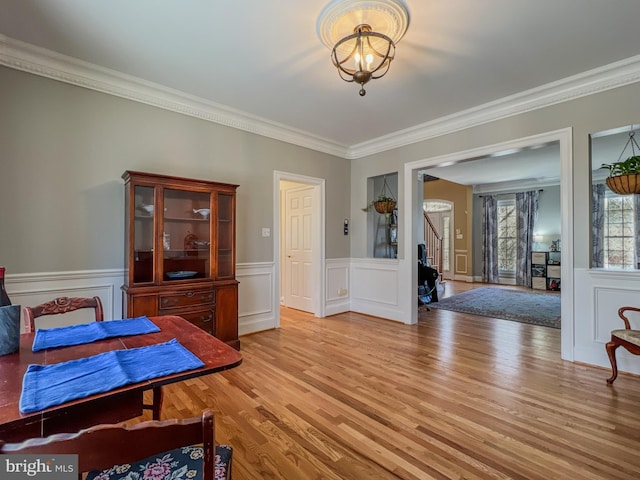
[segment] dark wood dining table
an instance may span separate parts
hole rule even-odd
[[[130,419],[143,414],[143,391],[157,389],[164,385],[233,368],[242,363],[242,356],[237,350],[179,316],[156,316],[149,319],[160,328],[160,332],[112,338],[75,346],[48,349],[37,352],[31,351],[35,333],[21,334],[19,352],[0,356],[0,441],[15,442],[34,437],[47,436],[54,433],[71,432],[94,425],[105,423],[115,423]],[[114,389],[108,392],[89,396],[36,412],[22,414],[19,408],[23,377],[29,364],[49,365],[91,356],[108,351],[137,348],[165,342],[174,339],[198,357],[206,365],[196,369],[159,377]]]

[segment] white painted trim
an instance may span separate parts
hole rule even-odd
[[[480,125],[597,93],[631,84],[640,81],[640,54],[626,59],[606,65],[569,77],[449,115],[365,142],[350,146],[347,158],[353,159],[375,154]]]
[[[418,187],[417,176],[417,169],[433,166],[447,162],[454,163],[470,158],[483,157],[495,152],[513,148],[522,148],[543,143],[560,142],[561,177],[560,181],[561,195],[561,244],[566,247],[561,251],[561,274],[562,280],[561,313],[562,318],[561,333],[561,355],[563,359],[573,361],[575,352],[574,289],[573,274],[574,270],[573,253],[573,219],[574,215],[573,200],[573,179],[572,128],[566,128],[540,134],[436,157],[411,162],[404,164],[404,203],[407,207],[403,215],[404,221],[403,240],[408,262],[401,262],[400,277],[410,278],[413,285],[417,284],[417,253],[413,245],[415,238],[417,212],[422,209],[422,201],[418,204],[414,199]],[[400,304],[409,306],[410,317],[408,323],[417,323],[417,302],[414,301],[415,293],[407,291]]]
[[[122,294],[120,289],[124,281],[124,269],[104,269],[106,270],[87,271],[51,272],[7,275],[5,283],[12,302],[23,306],[36,305],[60,296],[79,297],[99,296],[103,305],[105,319],[119,319],[123,317],[122,310]]]
[[[12,68],[89,89],[142,103],[274,139],[344,158],[348,147],[300,130],[262,118],[173,89],[113,70],[23,42],[0,34],[0,64]]]
[[[314,315],[321,318],[325,316],[325,262],[326,196],[325,179],[274,170],[273,185],[273,236],[274,282],[275,289],[274,296],[274,305],[280,305],[280,276],[281,254],[280,247],[281,237],[280,204],[281,200],[280,191],[280,181],[289,181],[306,184],[313,185],[315,197],[314,202],[314,218],[319,223],[315,235],[314,244],[319,246],[318,251],[314,251],[314,267],[316,280],[318,288],[318,295],[314,302]],[[276,329],[280,326],[280,313],[279,308],[275,310],[276,319],[275,324]]]
[[[0,64],[8,67],[153,106],[329,154],[349,159],[360,158],[458,131],[508,117],[634,83],[640,81],[640,55],[606,65],[560,80],[402,130],[362,143],[350,146],[336,143],[309,133],[166,87],[29,44],[0,34]]]
[[[351,311],[351,298],[350,269],[351,261],[348,257],[341,259],[327,259],[325,265],[326,290],[325,307],[325,315],[334,315],[340,313]],[[345,289],[346,293],[340,294],[338,289]]]
[[[34,305],[58,296],[99,296],[102,301],[106,320],[122,318],[122,294],[120,289],[125,280],[125,271],[121,269],[104,269],[102,270],[93,270],[58,272],[43,272],[20,274],[8,274],[5,281],[8,292],[14,304],[27,305]],[[256,262],[236,265],[236,277],[239,281],[239,305],[238,328],[241,335],[274,328],[275,322],[275,312],[279,312],[279,304],[273,304],[274,289],[274,262]],[[252,297],[253,306],[244,296],[253,292],[244,292],[250,279],[261,279],[268,290],[264,303],[255,305],[256,295]]]

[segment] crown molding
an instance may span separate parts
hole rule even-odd
[[[351,146],[347,158],[352,159],[364,157],[476,126],[593,94],[631,84],[640,81],[640,55],[632,57],[597,68],[554,82],[487,103],[380,137],[376,139]]]
[[[313,150],[348,159],[356,159],[386,151],[526,112],[627,85],[640,81],[640,59],[639,55],[491,102],[365,142],[350,146],[339,144],[315,135],[255,116],[176,90],[86,62],[17,40],[0,34],[0,65],[168,110]]]
[[[154,83],[39,47],[0,34],[0,65],[123,98],[179,113],[317,151],[346,158],[348,147],[288,126],[274,122]]]

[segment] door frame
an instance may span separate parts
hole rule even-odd
[[[282,225],[281,214],[281,204],[280,181],[288,181],[313,186],[314,202],[313,220],[314,226],[314,244],[319,247],[314,249],[313,255],[315,290],[318,294],[313,303],[313,315],[320,318],[325,317],[325,271],[324,267],[325,259],[325,226],[326,220],[325,179],[313,177],[280,171],[274,171],[273,184],[273,243],[274,275],[272,300],[274,315],[274,328],[280,328],[280,313],[281,257],[281,229]]]
[[[574,287],[573,230],[574,207],[573,202],[573,132],[571,127],[557,130],[440,156],[404,163],[404,205],[406,205],[404,215],[404,249],[407,261],[400,263],[400,275],[411,280],[411,285],[417,285],[417,250],[413,245],[418,235],[418,228],[422,207],[422,199],[418,199],[418,188],[417,175],[419,169],[463,161],[471,158],[488,156],[493,153],[513,148],[521,148],[551,142],[559,142],[560,152],[561,227],[561,240],[563,247],[561,253],[561,271],[562,283],[561,306],[561,358],[573,362],[575,355]],[[404,292],[403,304],[409,306],[410,316],[405,323],[416,324],[418,316],[414,291]]]

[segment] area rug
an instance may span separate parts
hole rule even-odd
[[[481,287],[472,290],[451,296],[429,304],[430,308],[439,309],[509,320],[555,328],[560,328],[560,321],[561,307],[559,294],[528,292],[499,288]]]

